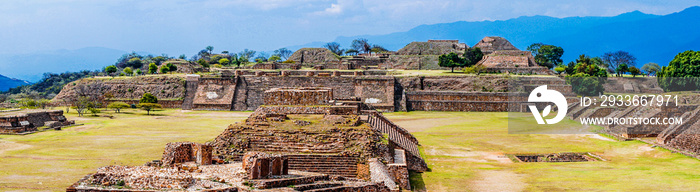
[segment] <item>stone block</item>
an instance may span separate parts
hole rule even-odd
[[[248,179],[263,179],[267,178],[271,176],[282,175],[288,175],[288,161],[286,156],[280,155],[267,154],[262,152],[247,152],[243,157],[243,168],[245,169],[246,173]]]

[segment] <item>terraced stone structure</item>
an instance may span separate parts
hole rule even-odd
[[[46,126],[49,128],[58,128],[75,124],[75,121],[68,121],[64,115],[62,110],[19,110],[21,111],[0,112],[0,134],[25,134],[40,131],[36,128]]]

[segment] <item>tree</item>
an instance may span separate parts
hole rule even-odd
[[[360,52],[370,53],[371,49],[371,45],[369,44],[367,39],[362,38],[358,38],[358,39],[353,40],[351,44],[352,49],[356,50]]]
[[[126,66],[124,67],[141,68],[143,66],[143,62],[140,57],[134,57],[130,59],[126,62]]]
[[[122,102],[113,102],[108,105],[107,104],[107,108],[111,108],[115,110],[115,112],[120,113],[120,110],[124,108],[129,108],[130,106],[129,104]]]
[[[89,111],[91,112],[93,116],[98,116],[97,114],[101,112],[99,109],[100,108],[92,107],[88,107],[88,111]]]
[[[281,60],[280,56],[276,55],[272,55],[268,60],[270,61],[277,62]]]
[[[187,58],[188,57],[184,54],[182,54],[177,58],[182,59],[183,59],[183,60]]]
[[[212,46],[208,46],[204,49],[206,50],[210,53],[208,54],[211,55],[213,51],[214,47]]]
[[[226,66],[230,64],[230,60],[226,58],[221,58],[223,59],[219,59],[218,63],[224,66]]]
[[[651,63],[647,63],[642,66],[641,70],[645,72],[648,76],[651,75],[656,75],[657,72],[661,70],[661,68],[657,63],[649,62]]]
[[[483,59],[483,53],[480,49],[479,47],[473,47],[465,50],[464,57],[464,66],[472,66],[476,64]]]
[[[627,64],[623,63],[621,64],[619,64],[616,70],[617,75],[620,76],[625,73],[629,71],[629,66]]]
[[[464,66],[464,62],[462,58],[459,57],[456,53],[452,52],[448,54],[446,54],[440,55],[438,59],[439,63],[439,66],[444,67],[450,67],[452,72],[454,72],[454,69],[455,67]]]
[[[389,51],[385,48],[379,45],[374,45],[370,48],[370,52],[379,53],[386,52]]]
[[[557,46],[540,43],[536,43],[528,46],[527,50],[532,52],[535,59],[535,62],[542,66],[546,67],[551,68],[560,64],[563,62],[561,58],[564,52],[563,48]]]
[[[87,109],[91,108],[95,108],[100,105],[99,101],[102,100],[102,96],[97,90],[102,90],[103,84],[99,82],[84,84],[78,84],[73,88],[75,97],[69,97],[65,102],[69,103],[78,113],[81,117]]]
[[[143,110],[147,111],[147,115],[150,115],[150,111],[154,109],[161,108],[163,107],[159,104],[155,103],[141,103],[137,105],[137,106]]]
[[[238,54],[240,57],[241,61],[245,63],[245,62],[249,62],[249,59],[251,59],[255,57],[256,53],[256,51],[247,49],[243,49],[245,50],[243,51]]]
[[[158,103],[158,99],[150,93],[144,93],[142,97],[139,102],[140,103]]]
[[[105,67],[105,72],[109,73],[110,74],[117,72],[117,67],[113,65],[112,65]]]
[[[285,48],[281,48],[279,49],[274,51],[274,54],[279,56],[283,59],[281,60],[287,60],[291,55],[292,53],[293,52]]]
[[[657,72],[657,79],[661,88],[662,88],[666,91],[688,91],[699,90],[700,86],[700,51],[686,51],[676,55],[672,61],[666,66],[661,68],[661,70]]]
[[[631,75],[633,75],[633,77],[637,77],[635,76],[641,74],[641,71],[637,68],[633,66],[628,69],[628,70]]]
[[[349,49],[345,51],[345,54],[348,55],[357,55],[358,52],[359,54],[359,51],[355,49]]]
[[[619,68],[621,64],[625,64],[629,67],[630,66],[635,66],[636,64],[636,57],[629,53],[624,51],[618,51],[614,52],[609,52],[604,54],[601,58],[605,64],[607,67],[608,65],[608,71],[613,72],[618,72],[617,75],[619,76],[622,74],[617,71],[620,71]]]
[[[594,63],[594,59],[590,58],[591,57],[584,55],[586,54],[583,54],[579,56],[579,57],[576,61],[575,68],[574,66],[574,71],[572,71],[571,75],[579,73],[583,73],[593,77],[607,77],[607,74],[605,70]]]
[[[584,73],[577,73],[566,77],[566,82],[572,86],[572,91],[580,95],[589,96],[595,96],[603,93],[604,90],[603,85],[606,80],[602,77],[598,77],[590,76]]]
[[[142,73],[141,69],[137,69],[136,71],[136,75],[141,75]]]
[[[562,65],[560,65],[556,67],[555,66],[554,70],[558,75],[562,75],[560,74],[566,71],[566,67]]]
[[[123,72],[128,75],[132,75],[133,73],[133,72],[132,68],[128,67],[127,67],[123,69]]]
[[[197,63],[202,66],[202,67],[207,68],[209,67],[209,63],[207,62],[202,58],[201,57],[198,61],[197,59]]]
[[[335,42],[331,42],[327,43],[322,47],[326,48],[332,52],[339,56],[342,56],[345,50],[340,48],[340,44],[339,44]]]
[[[175,71],[177,71],[177,66],[172,63],[167,63],[166,65],[170,72]]]
[[[148,68],[148,72],[149,74],[153,74],[157,72],[158,68],[156,64],[154,63],[150,63]]]
[[[164,65],[160,67],[160,72],[161,74],[165,74],[169,72],[171,70],[167,67],[169,66]]]

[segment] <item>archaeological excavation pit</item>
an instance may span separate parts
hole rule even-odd
[[[518,162],[528,162],[526,163],[535,162],[578,162],[599,161],[603,159],[593,154],[586,152],[582,153],[560,153],[538,154],[515,154],[509,155],[513,161]]]

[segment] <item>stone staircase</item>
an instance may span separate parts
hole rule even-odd
[[[252,186],[249,188],[238,188],[238,191],[248,192],[249,191],[291,191],[322,192],[334,192],[357,191],[389,191],[384,185],[377,183],[364,181],[356,179],[337,176],[333,176],[322,174],[315,175],[299,175],[291,177],[271,179],[248,180],[245,182]]]
[[[349,156],[331,155],[317,155],[288,155],[289,163],[289,169],[327,174],[331,175],[335,175],[352,178],[357,177],[357,171],[358,157]]]

